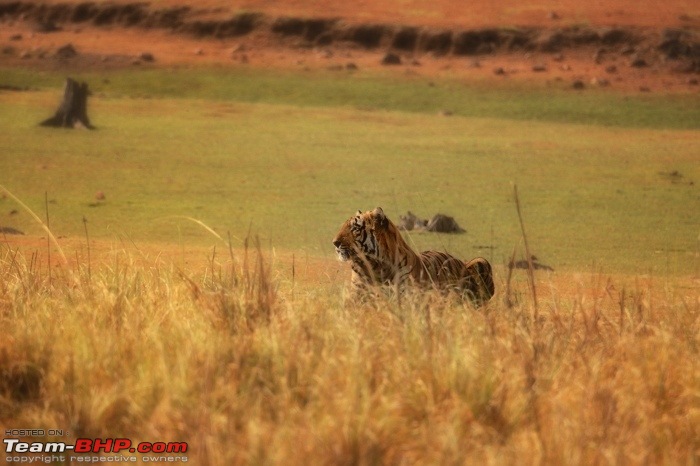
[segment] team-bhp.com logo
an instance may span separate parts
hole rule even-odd
[[[83,438],[77,439],[74,444],[68,444],[64,442],[24,442],[17,438],[4,438],[6,462],[29,463],[77,462],[104,463],[135,462],[139,460],[143,462],[187,462],[189,458],[185,455],[189,445],[185,442],[141,442],[134,444],[130,439],[124,438],[91,439]],[[129,455],[136,453],[142,454],[138,457]]]

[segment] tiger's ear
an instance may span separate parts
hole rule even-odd
[[[376,207],[372,213],[373,218],[376,226],[380,228],[386,228],[388,225],[388,219],[384,213],[382,208],[380,207]]]

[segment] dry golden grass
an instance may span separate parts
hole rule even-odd
[[[583,285],[591,289],[563,297],[540,285],[537,309],[525,280],[511,282],[510,308],[505,305],[503,278],[499,294],[489,306],[478,310],[428,294],[409,295],[399,304],[390,300],[361,308],[341,303],[340,284],[302,292],[255,248],[212,259],[204,270],[192,271],[161,263],[139,264],[125,251],[113,251],[111,264],[58,268],[50,276],[34,257],[23,257],[16,249],[0,245],[0,402],[0,428],[39,427],[67,429],[71,438],[124,436],[136,441],[184,441],[189,443],[188,459],[196,464],[697,464],[700,453],[700,302],[697,292],[671,286],[622,288],[598,275]]]

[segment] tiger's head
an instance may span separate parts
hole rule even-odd
[[[387,218],[380,206],[373,210],[364,212],[360,211],[355,215],[344,222],[333,241],[338,256],[341,261],[350,261],[357,262],[378,260],[392,262],[397,249],[396,244],[402,245],[404,242],[397,227]]]

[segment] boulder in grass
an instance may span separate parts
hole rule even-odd
[[[431,232],[452,233],[463,233],[466,231],[459,226],[459,225],[453,217],[438,213],[429,220],[425,228],[426,230]]]
[[[453,217],[443,214],[438,213],[428,220],[422,219],[418,217],[409,210],[406,215],[401,215],[398,227],[400,230],[409,231],[423,231],[445,233],[464,233],[465,231],[456,221]]]

